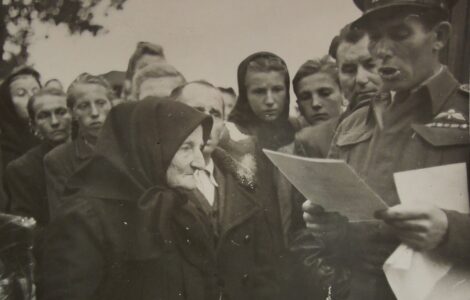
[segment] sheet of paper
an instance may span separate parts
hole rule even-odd
[[[455,273],[451,263],[432,253],[417,252],[402,243],[384,264],[384,272],[398,300],[406,300],[411,299],[418,300],[439,299],[437,295],[450,294],[454,296],[459,293],[464,298],[451,298],[464,300],[470,290],[464,287],[469,285],[470,279],[469,274],[461,271]],[[462,163],[396,173],[394,175],[395,182],[400,199],[402,203],[411,205],[421,202],[431,203],[441,208],[466,213],[470,212],[466,164]],[[463,287],[462,282],[467,282]]]
[[[264,152],[273,163],[290,182],[308,199],[324,208],[328,211],[337,211],[349,218],[350,221],[363,221],[374,220],[374,212],[378,210],[387,208],[385,202],[356,174],[354,170],[343,161],[339,160],[306,158],[263,149]]]

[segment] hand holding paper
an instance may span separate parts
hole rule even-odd
[[[466,164],[463,163],[395,173],[395,182],[400,199],[403,204],[391,209],[384,218],[389,222],[393,219],[400,219],[400,221],[395,221],[394,226],[402,226],[398,231],[410,232],[406,235],[401,233],[402,239],[408,244],[418,246],[415,248],[431,249],[441,242],[443,233],[447,227],[447,219],[442,209],[454,210],[463,213],[469,213],[469,200],[467,182]],[[432,251],[416,251],[402,243],[385,263],[383,268],[389,283],[398,300],[459,299],[468,299],[470,277],[468,273],[456,272],[448,258],[443,257]]]
[[[303,213],[304,211],[303,217],[307,227],[311,230],[316,234],[322,235],[326,233],[334,231],[348,222],[347,218],[335,212],[326,212],[321,206],[314,204],[312,201],[308,200],[303,203],[302,207]]]
[[[349,219],[351,222],[375,220],[374,216],[374,212],[378,210],[385,209],[387,206],[383,200],[379,197],[351,167],[341,160],[307,158],[263,149],[264,152],[273,163],[290,182],[308,199],[330,212],[338,212]]]
[[[402,204],[392,207],[375,215],[377,218],[381,219],[393,228],[400,240],[407,245],[417,250],[431,250],[436,248],[443,240],[447,231],[448,222],[447,217],[443,210],[434,205],[426,203],[416,203],[412,204]]]

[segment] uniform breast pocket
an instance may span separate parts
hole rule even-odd
[[[449,128],[429,127],[425,125],[417,124],[413,124],[412,127],[415,133],[415,135],[419,137],[423,144],[428,150],[423,152],[428,158],[429,164],[434,165],[450,164],[452,163],[465,162],[469,163],[470,157],[470,133],[468,129],[456,128]]]
[[[373,133],[371,129],[365,128],[354,128],[353,130],[341,132],[337,133],[337,135],[331,147],[329,152],[328,157],[333,158],[338,158],[346,160],[347,162],[359,160],[362,160],[361,157],[365,152]]]
[[[372,130],[352,130],[352,131],[341,133],[337,138],[336,142],[336,146],[341,147],[339,148],[347,147],[351,147],[358,144],[368,141],[371,138],[372,134]]]

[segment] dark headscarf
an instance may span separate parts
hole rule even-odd
[[[161,242],[174,239],[170,226],[172,214],[175,208],[185,203],[185,196],[178,191],[168,188],[166,180],[166,172],[174,155],[184,141],[198,126],[202,124],[204,142],[209,138],[212,123],[212,119],[204,114],[182,103],[169,99],[159,99],[152,97],[139,102],[131,102],[120,104],[112,109],[102,129],[92,158],[69,180],[66,195],[76,193],[82,196],[104,199],[126,201],[135,207],[135,242],[133,246],[137,257],[152,257],[159,254],[152,250],[152,242],[156,240]],[[150,227],[159,229],[157,230],[146,230]]]
[[[231,121],[237,125],[241,131],[247,134],[254,135],[258,140],[260,147],[272,149],[276,150],[282,146],[288,144],[293,141],[295,132],[289,120],[289,115],[290,99],[289,95],[290,85],[290,78],[287,69],[286,63],[278,56],[269,52],[259,52],[249,56],[239,65],[237,75],[239,91],[239,97],[237,102],[229,117],[229,121]],[[246,76],[250,62],[259,58],[272,58],[279,59],[285,67],[286,71],[285,75],[286,99],[284,110],[277,120],[273,122],[266,122],[259,119],[250,107],[247,96],[246,80]]]
[[[39,139],[31,132],[28,122],[20,118],[15,109],[10,91],[10,85],[15,78],[22,75],[29,75],[33,76],[40,86],[40,76],[38,72],[29,67],[23,67],[13,71],[2,83],[0,87],[0,144],[4,156],[4,168],[12,160],[20,156],[39,143]]]

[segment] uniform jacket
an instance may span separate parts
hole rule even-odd
[[[218,234],[214,234],[214,229],[209,222],[210,218],[195,198],[191,197],[172,217],[173,228],[178,234],[175,247],[168,246],[162,254],[159,246],[148,240],[140,246],[133,242],[139,221],[135,216],[133,204],[116,199],[79,197],[65,202],[56,220],[52,223],[46,243],[45,268],[45,290],[52,291],[43,299],[159,299],[163,300],[178,299],[208,300],[215,299],[276,299],[277,284],[274,278],[271,234],[264,213],[256,199],[256,194],[225,170],[223,163],[216,162],[215,175],[219,185],[218,192],[219,199],[223,198],[220,214],[220,227]],[[193,222],[189,215],[200,218],[203,228]],[[58,270],[67,276],[55,276]]]
[[[309,157],[322,158],[326,158],[328,155],[331,143],[340,119],[339,117],[335,117],[321,124],[314,126],[307,127],[298,132],[296,135],[295,143],[296,147],[295,147],[301,155]]]
[[[49,212],[43,160],[44,156],[53,148],[48,143],[43,143],[30,150],[19,158],[13,161],[7,166],[5,174],[6,189],[10,199],[9,210],[12,214],[32,217],[37,221],[39,225],[46,225],[49,220]]]
[[[343,159],[356,170],[361,177],[391,206],[398,204],[399,200],[393,179],[393,173],[402,171],[463,162],[470,164],[469,103],[468,95],[459,89],[459,84],[446,68],[427,83],[408,95],[397,93],[392,103],[382,102],[358,110],[342,122],[334,139],[330,157]],[[399,242],[385,227],[381,222],[351,225],[350,240],[348,245],[352,260],[351,266],[353,273],[350,299],[394,299],[381,269],[381,265],[397,246]],[[440,254],[458,264],[470,265],[470,216],[452,211],[446,211],[449,223],[447,238],[437,250]],[[377,270],[374,274],[363,270],[364,259],[376,257]],[[379,122],[384,129],[380,129]]]
[[[78,137],[78,138],[58,146],[49,152],[44,158],[47,192],[49,200],[49,208],[51,219],[55,216],[56,211],[61,202],[60,198],[64,190],[68,180],[82,164],[86,162],[91,156],[93,152],[91,146],[87,145],[82,138]]]

